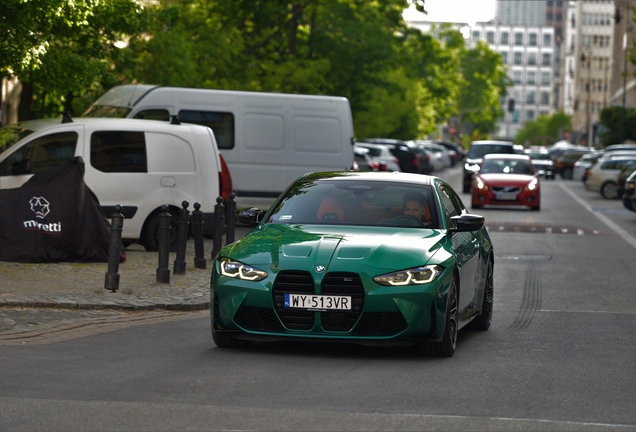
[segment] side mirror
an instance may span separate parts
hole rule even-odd
[[[450,232],[469,232],[476,231],[480,229],[484,226],[485,220],[483,216],[472,214],[465,213],[460,215],[451,217],[451,220],[455,222],[456,226],[450,228]]]
[[[238,209],[236,212],[236,221],[241,224],[249,226],[257,226],[261,222],[266,211],[254,207],[252,208],[248,208]]]

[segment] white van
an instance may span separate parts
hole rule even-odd
[[[299,176],[311,171],[338,171],[352,169],[354,136],[352,116],[349,101],[343,97],[169,87],[149,85],[121,85],[111,89],[104,94],[84,113],[83,117],[120,117],[165,120],[177,115],[180,121],[209,126],[214,132],[219,148],[229,167],[238,203],[245,197],[276,197]]]
[[[169,206],[172,217],[171,242],[175,242],[178,213],[184,200],[189,202],[191,212],[195,202],[199,202],[204,213],[204,226],[208,235],[212,233],[216,198],[221,196],[227,199],[232,189],[231,178],[227,169],[223,170],[223,164],[211,129],[200,125],[188,124],[174,124],[145,120],[66,118],[28,121],[0,127],[0,190],[20,187],[34,174],[62,163],[74,156],[81,156],[85,163],[84,182],[97,196],[106,215],[110,217],[119,203],[123,206],[124,222],[122,236],[124,243],[139,242],[148,250],[157,250],[158,216],[164,203]]]

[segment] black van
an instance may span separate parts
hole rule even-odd
[[[513,142],[488,140],[483,140],[472,142],[465,161],[463,171],[463,193],[470,193],[473,175],[479,171],[483,158],[487,154],[515,154]]]

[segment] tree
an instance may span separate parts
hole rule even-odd
[[[572,126],[572,121],[570,116],[561,111],[550,115],[539,115],[536,120],[528,121],[524,122],[523,127],[519,130],[515,136],[515,143],[525,145],[551,145],[558,141],[560,133],[571,130]]]
[[[620,106],[611,106],[603,109],[600,114],[600,119],[601,123],[604,127],[605,131],[599,135],[603,146],[620,143],[621,131],[621,123],[623,120],[623,108]],[[624,140],[629,140],[636,141],[636,111],[632,108],[626,108],[624,119],[625,122],[623,126],[623,136]]]

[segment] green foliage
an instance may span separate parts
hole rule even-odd
[[[517,133],[515,137],[515,143],[525,145],[549,145],[553,144],[559,140],[559,130],[563,132],[571,130],[572,126],[572,120],[570,116],[561,111],[550,115],[539,115],[536,120],[524,122],[523,126]]]
[[[601,124],[605,127],[606,132],[599,135],[603,146],[614,144],[621,143],[621,124],[623,120],[623,110],[621,106],[611,106],[603,109],[600,114],[600,118]],[[626,108],[625,110],[623,132],[623,142],[626,140],[636,141],[636,111],[632,108]]]

